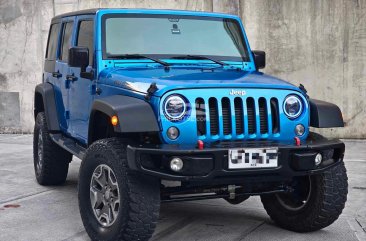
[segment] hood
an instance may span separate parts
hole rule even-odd
[[[176,68],[174,67],[167,71],[162,68],[109,68],[102,71],[99,81],[104,84],[117,86],[145,94],[151,83],[155,82],[158,88],[158,90],[153,94],[156,96],[161,96],[165,93],[171,90],[197,88],[255,88],[278,89],[287,89],[299,91],[299,88],[283,80],[258,72],[252,72],[239,70],[218,68],[214,69],[190,68]]]

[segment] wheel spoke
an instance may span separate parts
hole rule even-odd
[[[112,190],[117,192],[117,196],[118,194],[118,186],[117,181],[113,173],[110,173],[108,183],[110,186]]]
[[[92,207],[95,209],[98,209],[101,205],[103,202],[103,193],[99,190],[92,186],[91,188],[90,186],[90,195]]]
[[[117,216],[119,209],[120,202],[119,199],[117,200],[113,200],[111,204],[111,210],[112,212],[114,217],[118,217]]]

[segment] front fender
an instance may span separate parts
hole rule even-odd
[[[110,117],[116,115],[119,119],[117,126],[114,126],[114,131],[120,133],[128,133],[151,132],[156,132],[160,131],[157,119],[149,103],[143,100],[137,98],[126,96],[119,95],[115,95],[95,100],[92,106],[90,121],[91,125],[93,124],[94,116],[97,111],[101,112],[105,114]]]
[[[337,105],[327,102],[319,100],[314,99],[310,99],[309,101],[310,109],[310,126],[318,128],[344,127],[344,124],[342,114],[340,109]]]

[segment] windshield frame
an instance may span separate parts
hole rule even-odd
[[[237,62],[251,62],[250,54],[248,50],[249,47],[245,38],[242,27],[240,23],[237,19],[228,17],[212,16],[191,15],[169,14],[155,14],[133,13],[110,13],[106,14],[103,14],[101,20],[101,34],[102,60],[116,60],[116,58],[108,56],[106,50],[106,20],[110,18],[173,18],[185,19],[216,20],[222,20],[224,19],[232,22],[237,25],[237,27],[240,31],[241,43],[242,41],[245,56],[238,57],[232,56],[225,56],[207,55],[203,55],[220,61]],[[176,54],[144,54],[159,59],[168,59],[173,61],[175,60],[170,58],[178,56]],[[234,60],[233,58],[238,58]]]

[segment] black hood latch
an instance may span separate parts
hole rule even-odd
[[[147,90],[147,94],[145,96],[145,100],[149,101],[150,100],[152,95],[158,90],[157,86],[155,82],[151,83],[151,84]]]

